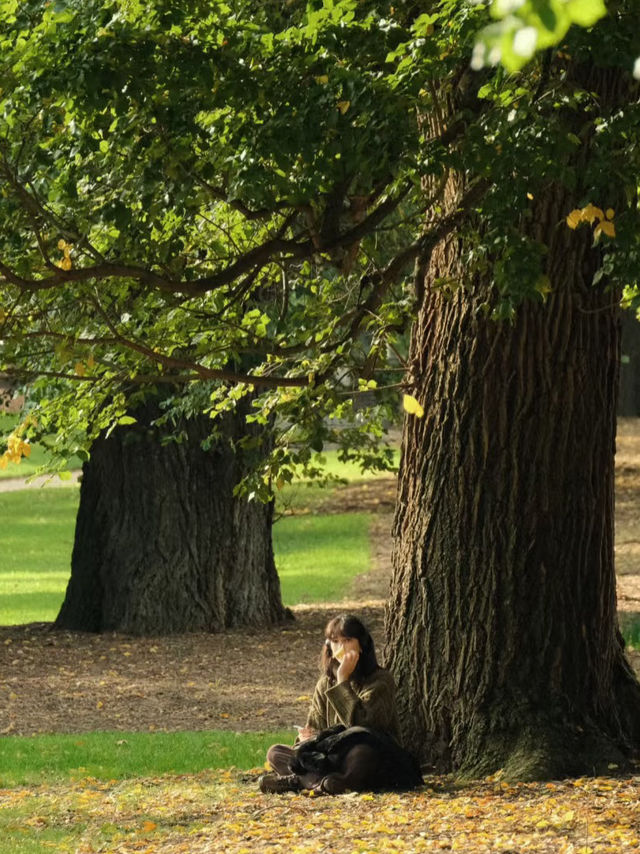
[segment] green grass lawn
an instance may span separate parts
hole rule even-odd
[[[0,625],[53,620],[59,610],[69,576],[74,527],[79,491],[76,486],[52,489],[33,489],[0,493],[0,552],[2,559],[0,566]]]
[[[275,733],[214,731],[161,733],[111,731],[76,734],[58,734],[3,738],[0,754],[0,788],[91,778],[113,780],[169,774],[196,773],[202,770],[232,767],[243,769],[262,767],[268,746],[277,742],[291,742],[291,731]]]
[[[338,452],[334,450],[330,450],[320,455],[324,462],[322,466],[328,475],[347,480],[351,483],[383,477],[387,477],[392,476],[393,472],[379,471],[363,471],[358,463],[351,461],[345,462],[341,462],[338,457]],[[395,472],[399,464],[400,450],[396,448],[394,454]]]
[[[315,516],[309,515],[280,519],[273,528],[274,549],[281,586],[283,600],[286,605],[337,600],[347,593],[355,576],[368,570],[370,565],[369,528],[372,520],[369,513]]]
[[[635,612],[629,613],[623,612],[619,614],[619,619],[621,632],[625,640],[626,644],[636,650],[640,649],[640,614]]]
[[[0,624],[5,625],[54,620],[61,605],[69,576],[74,527],[79,493],[77,485],[63,488],[43,488],[0,493],[0,517],[3,521],[0,531]],[[366,514],[344,514],[328,516],[281,517],[274,527],[274,547],[284,600],[287,605],[336,599],[346,594],[353,577],[369,569],[369,538],[370,515]]]
[[[40,468],[49,462],[49,456],[45,448],[35,443],[31,448],[30,456],[22,458],[19,463],[9,462],[6,469],[0,469],[0,479],[17,478],[26,478],[31,476]],[[18,415],[8,414],[0,414],[0,435],[5,435],[13,429],[19,420]],[[81,468],[81,461],[75,457],[69,460],[68,466],[69,470]]]
[[[232,785],[254,798],[258,793],[254,774],[250,782],[244,782],[239,772],[263,768],[267,749],[273,743],[291,740],[291,732],[255,733],[208,731],[166,733],[96,732],[73,735],[45,735],[3,738],[0,758],[0,854],[40,854],[44,851],[73,854],[78,852],[111,851],[117,843],[133,843],[135,851],[153,851],[148,842],[139,846],[138,836],[145,838],[151,831],[171,832],[179,825],[205,820]],[[176,793],[183,790],[183,803],[176,802]]]

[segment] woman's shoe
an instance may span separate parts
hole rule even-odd
[[[261,792],[267,794],[276,794],[291,791],[297,792],[302,790],[302,785],[298,777],[294,774],[284,776],[273,773],[263,775],[258,779],[258,784]]]

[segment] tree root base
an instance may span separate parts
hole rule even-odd
[[[477,743],[478,747],[473,756],[468,755],[458,765],[457,776],[465,780],[483,778],[497,774],[506,781],[532,782],[583,776],[599,776],[631,770],[631,749],[624,749],[600,731],[575,726],[550,724],[545,727],[526,725],[519,728],[517,733],[493,733],[482,738],[481,745],[472,738],[467,744]]]

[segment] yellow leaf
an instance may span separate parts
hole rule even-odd
[[[338,108],[343,115],[347,112],[350,106],[350,101],[338,101],[337,104]]]
[[[486,781],[489,782],[495,782],[500,780],[504,774],[504,769],[500,769],[493,774],[487,777],[486,776]]]
[[[58,266],[62,269],[65,270],[70,270],[72,266],[72,263],[70,258],[68,257],[64,257]]]
[[[60,239],[57,245],[58,249],[63,250],[66,248],[67,244],[65,240],[64,239]]]
[[[586,207],[582,209],[581,216],[582,214],[582,219],[592,224],[596,219],[601,220],[605,218],[603,211],[599,208],[595,206],[590,202]]]
[[[311,699],[310,695],[301,695],[296,698],[296,701],[308,701]]]
[[[148,832],[152,831],[156,829],[157,825],[156,823],[152,821],[146,820],[145,822],[144,820],[142,827],[144,832]]]
[[[416,398],[410,395],[404,394],[403,397],[403,406],[406,412],[420,418],[424,416],[424,410],[420,403],[416,399]]]
[[[533,200],[534,198],[533,194],[529,192],[526,195],[529,200]]]
[[[569,228],[574,229],[579,225],[582,219],[582,212],[578,209],[574,209],[566,218],[566,222]]]
[[[319,84],[327,84],[328,82],[328,75],[320,75],[315,77],[315,81]]]
[[[99,700],[98,700],[96,704],[96,709],[102,709],[103,707],[103,702]]]
[[[75,365],[75,371],[76,375],[80,376],[84,376],[86,372],[85,365],[81,362],[77,362]]]
[[[600,232],[602,232],[612,239],[616,236],[615,227],[613,223],[609,221],[603,220],[596,227],[593,234],[597,237]]]
[[[614,218],[615,214],[615,213],[614,209],[610,208],[609,207],[606,211],[606,218],[610,220]]]

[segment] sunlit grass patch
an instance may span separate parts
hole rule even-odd
[[[322,466],[327,475],[340,478],[352,483],[384,477],[392,476],[394,472],[384,471],[362,470],[361,465],[354,461],[340,461],[338,451],[334,450],[330,450],[322,453],[320,456],[323,461]],[[399,447],[393,450],[394,463],[396,472],[399,462],[400,454]]]
[[[276,508],[279,513],[294,512],[315,512],[321,505],[329,503],[331,498],[339,488],[340,481],[330,481],[324,485],[314,481],[306,481],[301,478],[285,485],[276,493]],[[327,476],[336,477],[350,484],[357,484],[362,482],[384,478],[393,477],[399,463],[400,452],[397,447],[394,451],[395,471],[362,471],[360,465],[352,461],[346,462],[339,461],[337,450],[332,450],[320,455],[324,461],[323,467]]]
[[[634,612],[619,612],[619,620],[621,632],[627,646],[640,650],[640,613]]]
[[[75,520],[79,497],[78,487],[24,490],[0,494],[0,517],[3,521],[0,531],[0,625],[10,625],[54,620],[62,603],[69,576]],[[345,595],[355,575],[366,572],[370,565],[369,529],[371,516],[367,514],[343,514],[328,516],[307,515],[280,519],[274,527],[274,548],[285,603],[289,605],[309,602],[332,601]]]
[[[274,527],[274,548],[281,585],[283,601],[288,605],[311,602],[336,601],[347,593],[355,576],[369,570],[371,557],[369,535],[371,520],[370,513],[318,516],[311,515],[281,519]]]
[[[291,732],[262,733],[258,732],[244,733],[217,731],[159,733],[109,731],[74,734],[53,734],[30,736],[5,736],[0,753],[0,788],[54,783],[62,780],[73,781],[89,778],[106,781],[166,774],[194,773],[209,769],[239,768],[246,769],[263,766],[268,746],[279,741],[291,741]]]
[[[0,624],[7,625],[54,620],[62,603],[69,576],[74,527],[79,494],[77,486],[65,488],[20,490],[15,492],[0,493],[0,553],[2,557],[0,565]]]
[[[276,517],[283,515],[300,515],[318,512],[321,507],[329,502],[338,489],[337,485],[323,485],[300,481],[285,486],[277,492],[275,501]]]

